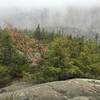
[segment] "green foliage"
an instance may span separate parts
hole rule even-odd
[[[0,30],[0,66],[1,64],[0,69],[0,87],[10,83],[12,80],[17,78],[18,79],[23,77],[22,73],[23,71],[24,70],[28,70],[26,69],[27,67],[28,65],[29,67],[29,63],[30,63],[26,57],[27,56],[23,56],[25,55],[19,53],[13,45],[11,39],[9,35],[9,31],[8,33],[7,29],[3,29],[5,30]]]
[[[26,30],[25,32],[27,35],[40,41],[43,43],[49,43],[54,40],[55,36],[56,37],[62,36],[60,32],[59,33],[53,32],[55,31],[49,32],[44,29],[45,28],[40,28],[40,25],[38,25],[36,29],[34,30],[36,31],[31,31]],[[30,35],[29,33],[30,32]]]
[[[77,37],[67,36],[63,34],[60,33],[62,32],[57,33],[53,32],[48,32],[43,29],[41,30],[39,24],[38,26],[34,32],[30,31],[25,30],[25,32],[27,31],[28,35],[31,34],[30,36],[40,41],[40,42],[45,44],[48,45],[48,49],[46,53],[44,53],[44,60],[38,63],[40,64],[36,71],[30,66],[29,66],[31,62],[30,61],[25,55],[21,53],[17,50],[16,49],[12,43],[11,39],[10,38],[9,33],[6,28],[5,30],[0,29],[0,87],[4,86],[8,84],[12,81],[18,79],[30,82],[39,83],[45,82],[52,81],[64,80],[74,78],[91,78],[100,79],[100,43],[98,37],[98,35],[96,35],[95,39],[85,39],[85,37]]]
[[[62,68],[49,67],[44,67],[43,70],[43,76],[46,82],[47,81],[54,81],[55,79],[55,81],[59,80],[58,76],[60,75],[61,69]]]
[[[1,66],[0,64],[0,87],[2,87],[6,85],[9,85],[7,84],[11,82],[11,76],[9,74],[9,68],[8,68],[4,66]]]
[[[34,38],[38,39],[39,41],[42,37],[40,28],[39,24],[34,32]]]
[[[11,51],[12,53],[12,45],[10,39],[10,37],[6,29],[1,32],[0,45],[0,62],[5,65],[8,66],[9,66],[9,65],[11,61],[12,55]]]
[[[95,78],[100,79],[100,52],[95,50],[99,47],[100,44],[99,43],[97,47],[97,43],[93,40],[84,40],[84,38],[83,37],[79,38],[77,37],[73,38],[69,36],[61,36],[56,38],[55,38],[53,42],[49,45],[49,49],[47,53],[47,60],[44,61],[42,69],[44,76],[44,77],[47,81],[62,80],[73,78]]]
[[[42,73],[41,72],[33,73],[23,71],[23,80],[28,82],[37,83],[41,83],[46,82],[44,78]]]
[[[29,61],[26,56],[22,54],[20,54],[20,53],[16,51],[14,54],[13,54],[11,63],[13,63],[10,65],[15,66],[19,66],[28,65],[30,63],[30,59]]]

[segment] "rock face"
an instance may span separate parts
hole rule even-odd
[[[20,89],[13,89],[13,92],[11,89],[7,91],[5,87],[5,91],[1,92],[3,93],[0,93],[0,100],[100,100],[100,82],[99,80],[83,79],[74,79],[72,80],[60,81],[48,83],[37,85],[32,86],[28,87],[24,87]]]

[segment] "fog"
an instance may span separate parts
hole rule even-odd
[[[4,0],[0,1],[0,26],[4,27],[6,25],[6,21],[7,22],[11,24],[15,27],[20,28],[35,29],[38,24],[42,27],[49,30],[59,30],[59,29],[64,31],[67,33],[81,34],[85,34],[89,33],[93,35],[96,33],[99,33],[100,35],[100,0]]]
[[[100,5],[100,0],[0,0],[0,8],[12,8],[13,7],[20,8],[24,9],[22,8],[26,9],[39,8],[62,8],[68,6],[77,6],[75,7],[79,6],[82,7],[83,5],[83,7],[98,6]]]

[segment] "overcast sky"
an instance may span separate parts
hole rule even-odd
[[[42,8],[49,7],[49,8],[52,7],[50,8],[54,7],[58,8],[71,5],[74,6],[87,6],[100,5],[100,0],[0,0],[0,8],[16,7],[18,7],[22,8],[20,7],[25,8],[39,8],[44,7]]]

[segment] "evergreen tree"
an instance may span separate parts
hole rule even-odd
[[[34,38],[39,39],[37,40],[41,40],[41,31],[39,23],[35,31],[34,32]]]
[[[9,64],[10,66],[11,60],[12,56],[11,58],[12,54],[11,56],[12,48],[10,37],[6,29],[4,30],[3,30],[1,35],[0,42],[0,54],[1,58],[0,56],[0,62],[3,64],[8,66]]]

